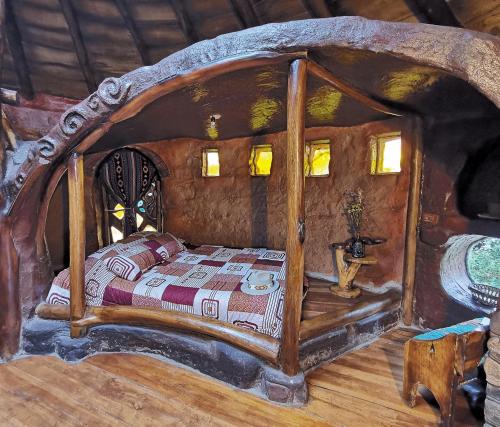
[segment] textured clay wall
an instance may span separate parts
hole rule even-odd
[[[150,143],[141,146],[161,156],[171,173],[163,182],[167,196],[165,201],[166,229],[194,244],[208,243],[239,247],[246,246],[263,246],[284,250],[286,239],[286,132],[254,138],[243,138],[226,141],[212,142],[188,139]],[[404,237],[409,175],[409,139],[411,135],[409,123],[398,119],[351,128],[316,128],[306,130],[306,140],[329,138],[332,142],[332,156],[329,178],[306,178],[306,260],[306,271],[335,276],[332,255],[329,244],[350,238],[342,211],[342,196],[344,192],[361,188],[366,196],[367,210],[364,235],[388,238],[387,244],[367,248],[369,253],[378,257],[379,265],[360,270],[359,282],[379,285],[393,281],[401,284],[404,250]],[[373,176],[369,175],[369,139],[371,135],[399,130],[403,132],[403,172],[397,175]],[[268,177],[253,177],[249,175],[248,159],[251,144],[265,144],[273,145],[272,175]],[[204,178],[201,175],[202,148],[219,148],[221,167],[221,177]]]

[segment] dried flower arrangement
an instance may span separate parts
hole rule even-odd
[[[358,189],[357,191],[353,192],[351,191],[344,193],[344,215],[346,216],[349,228],[349,231],[355,240],[360,239],[360,234],[362,225],[363,217],[363,212],[365,208],[362,190]]]

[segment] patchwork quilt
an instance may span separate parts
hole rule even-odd
[[[126,253],[135,245],[143,243],[148,237],[137,233],[127,240],[104,248],[89,257],[86,261],[86,301],[89,306],[129,305],[141,307],[154,307],[183,312],[212,318],[279,338],[281,334],[286,262],[285,252],[258,248],[233,249],[217,246],[204,245],[192,250],[184,250],[168,258],[144,273],[136,280],[127,280],[110,271],[104,260],[121,253]],[[242,291],[241,286],[251,275],[262,271],[270,274],[279,284],[279,288],[274,292],[264,295],[251,295]],[[69,269],[65,269],[55,278],[46,301],[51,304],[69,304]]]

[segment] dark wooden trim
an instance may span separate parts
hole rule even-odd
[[[63,14],[67,24],[74,46],[77,57],[90,94],[97,89],[97,85],[95,77],[90,65],[87,51],[85,47],[77,17],[71,0],[59,0]]]
[[[404,114],[395,109],[387,106],[375,100],[374,99],[340,80],[327,69],[313,61],[309,60],[308,71],[315,76],[326,81],[342,93],[354,99],[364,105],[374,110],[382,112],[389,115],[397,116],[401,116]]]
[[[282,347],[280,354],[280,361],[283,371],[288,375],[296,375],[299,370],[299,332],[301,316],[303,292],[304,264],[303,228],[305,219],[304,188],[305,183],[304,170],[305,122],[305,106],[307,87],[307,74],[308,62],[304,59],[298,59],[291,64],[288,83],[287,108],[287,206],[288,210],[286,252],[287,256],[286,281],[286,288],[283,309]]]
[[[255,9],[250,0],[230,0],[231,5],[234,13],[238,19],[242,28],[247,28],[261,25],[262,23]]]
[[[462,27],[462,24],[457,19],[452,10],[447,3],[446,0],[404,0],[410,10],[417,18],[421,23],[457,27]]]
[[[417,249],[417,240],[419,232],[420,203],[422,180],[423,156],[422,121],[419,117],[415,117],[412,129],[410,172],[410,181],[408,197],[406,226],[405,237],[405,248],[403,278],[403,288],[402,315],[403,323],[408,326],[412,324],[413,320],[413,308],[415,288],[416,255]]]
[[[12,6],[12,0],[5,0],[5,29],[7,42],[12,56],[14,67],[20,87],[21,94],[28,99],[32,99],[34,95],[34,91],[25,54],[19,29]]]
[[[89,149],[115,124],[130,118],[138,114],[149,104],[159,98],[193,83],[202,83],[218,76],[231,72],[261,66],[273,65],[294,60],[298,58],[307,58],[307,52],[279,53],[265,51],[263,52],[256,52],[226,59],[208,64],[194,70],[190,70],[183,74],[179,74],[174,77],[143,92],[132,99],[128,103],[108,117],[106,121],[88,135],[75,149],[78,153],[83,153]]]
[[[138,52],[141,58],[143,65],[151,65],[152,61],[148,52],[148,49],[143,39],[132,15],[130,9],[126,0],[114,0],[116,6],[119,11],[126,26],[134,42]]]
[[[69,214],[70,250],[70,300],[71,336],[76,337],[81,335],[83,330],[75,325],[74,322],[83,318],[85,314],[86,305],[85,298],[85,252],[86,240],[85,217],[84,173],[83,162],[83,155],[73,153],[70,157],[68,163],[68,180]]]
[[[112,306],[110,307],[88,307],[87,316],[73,323],[78,327],[85,328],[102,324],[115,324],[138,325],[149,327],[166,327],[211,336],[248,351],[275,365],[278,361],[279,341],[267,335],[234,326],[232,324],[209,318],[185,313],[162,309],[126,306]],[[36,314],[42,318],[66,320],[70,319],[69,306],[55,305],[43,303],[36,308]]]
[[[200,39],[190,17],[185,5],[184,0],[169,0],[171,6],[177,18],[180,27],[185,36],[185,37],[189,44],[195,43],[200,40]]]

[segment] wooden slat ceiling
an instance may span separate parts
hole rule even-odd
[[[6,28],[8,45],[4,57],[1,83],[2,87],[14,88],[29,96],[33,93],[45,93],[73,98],[85,98],[105,77],[118,76],[144,65],[149,65],[195,42],[222,34],[266,23],[346,15],[357,15],[372,19],[458,26],[500,35],[500,2],[496,0],[284,0],[5,0],[9,24]]]

